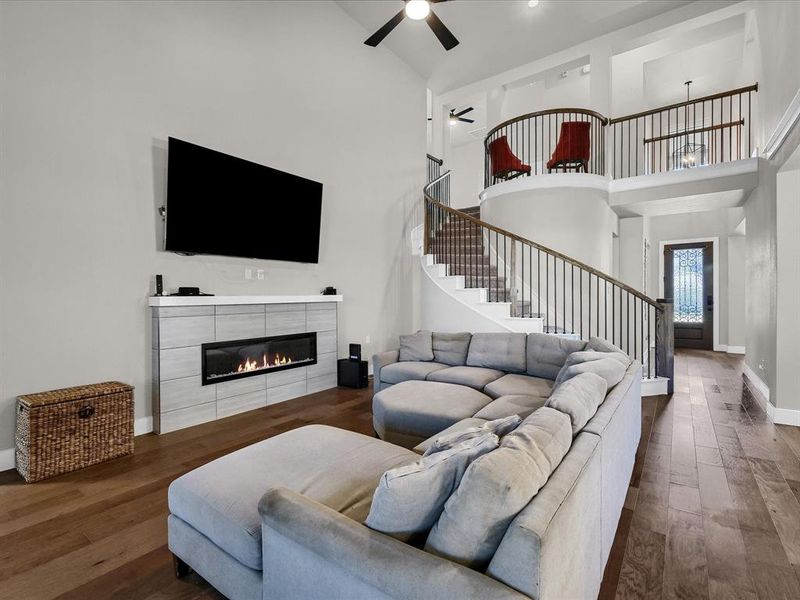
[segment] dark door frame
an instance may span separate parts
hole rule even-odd
[[[704,238],[693,240],[666,241],[661,243],[660,271],[662,276],[661,281],[661,286],[665,295],[672,295],[670,288],[672,287],[671,274],[667,272],[672,263],[668,250],[686,248],[703,248],[704,285],[703,300],[703,324],[698,327],[687,324],[683,329],[702,329],[702,336],[695,341],[691,336],[685,337],[680,345],[686,348],[697,348],[711,350],[717,349],[719,314],[719,307],[713,306],[719,302],[717,296],[719,277],[718,271],[719,243],[719,238]],[[676,330],[676,346],[678,346],[678,335]],[[680,327],[676,321],[676,329]]]

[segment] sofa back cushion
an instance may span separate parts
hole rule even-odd
[[[577,435],[596,412],[604,400],[607,389],[607,381],[595,373],[587,372],[578,375],[568,380],[558,387],[548,399],[545,406],[553,408],[565,414],[570,418],[573,436]]]
[[[464,440],[445,450],[426,456],[411,464],[391,469],[383,474],[374,493],[370,511],[365,523],[368,527],[405,541],[428,532],[439,517],[445,503],[459,484],[466,469],[474,459],[498,447],[499,439],[495,434],[486,431],[479,436]]]
[[[432,361],[434,357],[432,341],[432,333],[429,331],[418,331],[418,333],[399,336],[400,340],[399,361]]]
[[[427,539],[425,550],[472,568],[485,569],[502,539],[509,524],[537,493],[568,451],[572,441],[572,435],[569,417],[554,409],[543,407],[530,415],[512,432],[504,437],[499,448],[477,459],[468,467],[457,490],[446,502],[442,513]]]
[[[514,414],[509,416],[488,421],[480,425],[462,428],[442,435],[434,439],[433,443],[424,451],[424,456],[443,451],[453,447],[458,444],[469,439],[483,436],[487,433],[491,433],[495,435],[500,439],[512,431],[520,424],[522,420],[518,415]]]
[[[507,372],[521,373],[525,372],[526,364],[525,350],[526,346],[526,333],[476,333],[472,335],[466,363],[469,366],[492,368]]]
[[[461,366],[465,365],[472,335],[471,333],[445,333],[433,332],[432,337],[433,361],[452,366]]]
[[[588,351],[571,355],[556,377],[554,391],[566,381],[580,374],[589,372],[597,374],[605,379],[609,390],[622,380],[629,365],[630,361],[627,356],[616,353],[611,357],[609,353]]]
[[[583,350],[586,344],[583,340],[576,340],[565,338],[550,334],[536,333],[529,333],[527,341],[527,375],[554,380],[568,357],[571,353]]]

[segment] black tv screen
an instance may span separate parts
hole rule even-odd
[[[165,250],[188,254],[204,254],[313,263],[318,263],[321,218],[322,184],[317,182],[170,137],[168,153],[166,233]]]

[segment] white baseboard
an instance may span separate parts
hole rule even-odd
[[[134,422],[134,436],[150,433],[153,431],[153,420],[152,416],[136,419]]]
[[[15,467],[15,450],[13,447],[6,449],[0,450],[0,471],[4,471],[16,468]]]
[[[732,354],[738,354],[743,355],[746,353],[745,348],[745,346],[736,346],[728,345],[727,348],[727,353]]]
[[[15,468],[15,450],[13,447],[6,449],[0,450],[0,471],[10,470]],[[134,435],[136,436],[145,434],[153,431],[153,422],[152,417],[145,417],[134,420]]]
[[[642,397],[658,395],[664,395],[668,393],[668,378],[662,377],[650,377],[652,378],[642,377],[642,384],[641,393]]]
[[[773,405],[769,399],[770,395],[769,388],[761,378],[757,376],[753,370],[746,364],[744,364],[743,373],[747,381],[766,401],[766,406],[762,402],[762,398],[756,395],[756,399],[765,411],[768,417],[773,423],[796,426],[800,426],[800,410],[792,409],[778,408]]]

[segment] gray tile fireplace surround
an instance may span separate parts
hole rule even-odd
[[[335,387],[337,383],[337,306],[341,296],[249,297],[216,297],[155,297],[150,299],[153,333],[153,423],[155,433],[165,433]],[[201,381],[201,344],[215,342],[291,334],[317,332],[317,364],[202,386]]]

